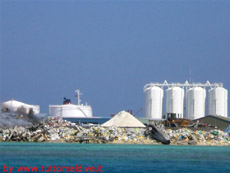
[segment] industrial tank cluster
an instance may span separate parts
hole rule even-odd
[[[211,84],[208,80],[206,84],[196,83],[189,84],[187,80],[184,84],[178,83],[174,83],[168,84],[166,80],[163,84],[157,83],[151,83],[144,86],[145,104],[144,113],[144,117],[152,119],[162,119],[163,109],[164,87],[167,87],[166,92],[166,100],[165,98],[166,104],[166,116],[169,117],[182,118],[193,119],[197,119],[205,116],[206,98],[206,88],[209,88],[208,93],[208,115],[215,115],[227,117],[227,113],[228,95],[228,91],[224,88],[222,83],[217,83]]]

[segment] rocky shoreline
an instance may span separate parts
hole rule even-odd
[[[129,128],[107,127],[96,126],[88,127],[83,127],[65,120],[59,117],[48,117],[38,124],[28,127],[16,126],[13,128],[8,128],[0,127],[0,142],[40,142],[73,143],[101,143],[124,144],[147,144],[152,145],[156,144],[158,145],[163,144],[156,140],[150,135],[146,132],[146,128]],[[230,140],[229,133],[214,129],[209,131],[201,130],[193,130],[186,128],[181,128],[176,130],[168,129],[161,129],[165,134],[169,136],[170,140],[170,145],[197,145],[220,146],[226,146],[230,145]]]

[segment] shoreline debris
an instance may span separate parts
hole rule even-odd
[[[121,118],[122,123],[118,123],[116,127],[112,122],[109,126],[92,125],[94,126],[82,126],[72,122],[65,120],[58,116],[54,117],[47,117],[37,122],[30,122],[23,116],[18,116],[17,114],[7,113],[1,113],[0,126],[0,142],[7,142],[11,141],[20,142],[45,142],[68,143],[104,143],[127,144],[156,144],[185,145],[230,145],[230,130],[222,131],[217,129],[213,129],[188,127],[177,127],[165,128],[162,122],[151,122],[147,127],[140,125],[144,127],[129,127],[126,122],[131,122],[123,120],[130,120],[130,115],[126,115],[130,113],[122,112],[118,113]],[[124,126],[119,127],[121,124]]]
[[[0,141],[3,142],[13,141],[18,142],[47,142],[70,143],[105,143],[128,144],[164,144],[177,145],[230,145],[230,141],[229,132],[225,132],[216,129],[208,131],[200,130],[193,130],[186,128],[180,128],[176,130],[161,128],[159,131],[158,129],[160,128],[152,124],[149,126],[152,128],[133,128],[111,127],[103,127],[98,125],[86,128],[62,119],[63,118],[57,117],[48,117],[38,124],[28,127],[17,126],[8,128],[0,128]],[[153,137],[152,134],[157,130],[158,130],[158,136]]]

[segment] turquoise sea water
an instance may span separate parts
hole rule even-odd
[[[68,166],[70,167],[76,165],[78,166],[83,165],[83,167],[93,166],[97,169],[101,164],[103,172],[117,173],[124,172],[148,172],[152,173],[157,172],[207,172],[230,172],[230,147],[218,147],[196,146],[169,146],[159,145],[161,146],[153,145],[122,145],[100,144],[63,144],[41,143],[0,143],[0,172],[8,172],[2,166],[13,167],[12,172],[18,172],[16,168],[20,166],[34,166],[39,168],[43,165],[46,169],[47,173],[49,165],[62,166]]]

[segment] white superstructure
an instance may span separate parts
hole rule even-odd
[[[228,113],[228,107],[227,109],[228,101],[228,92],[225,88],[221,87],[217,87],[215,88],[211,88],[208,92],[209,97],[208,110],[208,114],[211,115],[217,115],[227,117]]]
[[[206,94],[206,90],[200,87],[194,87],[187,90],[186,95],[186,118],[191,119],[197,119],[205,116],[205,104]]]
[[[166,90],[166,114],[170,116],[173,116],[177,118],[183,118],[184,101],[184,90],[182,88],[178,87],[173,87]]]
[[[87,117],[92,117],[92,110],[91,106],[83,105],[67,104],[63,104],[65,105],[49,105],[49,114],[52,116],[60,116],[64,118],[70,118]]]
[[[40,106],[38,105],[31,105],[21,102],[17,101],[13,99],[12,100],[1,103],[1,109],[5,111],[16,112],[16,113],[25,114],[33,113],[34,114],[39,114],[40,112]]]
[[[144,117],[154,119],[162,119],[163,101],[163,96],[164,92],[161,88],[156,86],[152,86],[144,89],[145,103],[144,113]]]
[[[80,103],[80,96],[81,94],[79,90],[76,90],[76,94],[78,99],[78,104],[73,104],[70,102],[66,103],[62,105],[49,105],[49,114],[52,116],[59,116],[65,118],[85,118],[92,117],[92,109],[90,105],[84,105]]]

